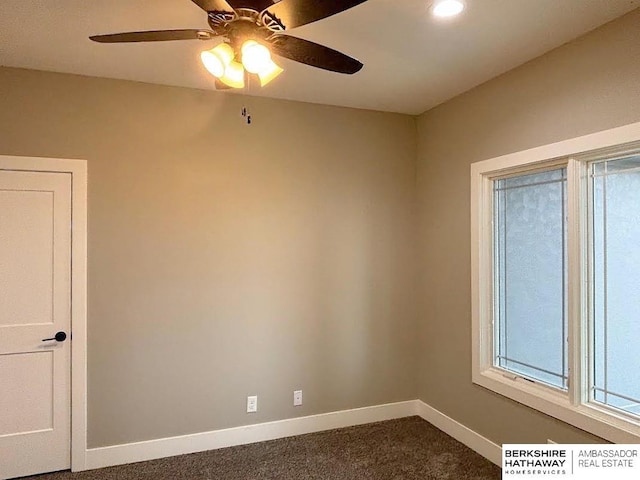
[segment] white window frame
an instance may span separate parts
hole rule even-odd
[[[589,364],[587,344],[590,335],[589,322],[588,262],[587,172],[588,161],[605,157],[613,150],[618,154],[640,147],[640,122],[471,164],[471,263],[472,285],[472,382],[614,443],[640,443],[640,421],[615,410],[589,401]],[[493,205],[493,179],[507,175],[567,166],[568,270],[568,343],[569,387],[567,392],[493,366]]]

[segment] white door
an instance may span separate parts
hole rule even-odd
[[[0,479],[66,469],[70,468],[70,379],[71,237],[71,174],[0,170]],[[67,335],[66,341],[42,340],[55,337],[59,331]]]

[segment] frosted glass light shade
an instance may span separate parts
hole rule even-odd
[[[220,78],[225,74],[225,70],[232,61],[234,57],[234,52],[231,46],[226,43],[221,43],[212,49],[201,52],[201,60],[206,69],[213,75],[218,78]]]
[[[247,71],[254,74],[258,74],[268,67],[271,61],[271,54],[267,47],[253,40],[248,40],[243,45],[241,50],[242,52],[242,63]]]
[[[219,78],[223,83],[232,88],[244,88],[245,84],[244,79],[244,69],[242,64],[236,61],[231,61],[227,66],[223,75]]]
[[[260,81],[262,88],[269,83],[283,72],[284,70],[276,64],[270,59],[269,62],[258,74]]]

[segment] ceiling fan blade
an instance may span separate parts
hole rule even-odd
[[[367,1],[365,0],[337,0],[329,1],[307,0],[284,0],[268,8],[268,12],[280,19],[286,28],[289,29],[301,26],[326,18],[349,9]]]
[[[363,64],[357,60],[331,48],[303,39],[286,35],[274,35],[270,41],[272,53],[295,61],[315,67],[335,72],[347,74],[352,74],[356,73],[362,69]]]
[[[101,43],[117,43],[140,42],[170,41],[179,40],[208,40],[216,36],[216,33],[210,30],[188,29],[180,30],[167,30],[151,31],[129,32],[101,35],[97,35],[89,37],[93,41]]]
[[[233,9],[226,0],[192,0],[196,5],[206,12],[218,11],[222,11],[231,12]]]

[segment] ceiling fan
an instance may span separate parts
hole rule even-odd
[[[286,30],[308,24],[323,19],[361,4],[367,0],[191,0],[206,13],[210,29],[188,29],[130,32],[91,36],[91,40],[101,43],[115,43],[196,40],[206,41],[219,37],[223,39],[222,43],[201,53],[202,62],[209,72],[216,76],[216,88],[243,88],[248,74],[258,75],[262,87],[284,71],[271,60],[271,53],[298,62],[315,67],[344,74],[355,74],[364,66],[358,60],[323,45],[285,34]]]

